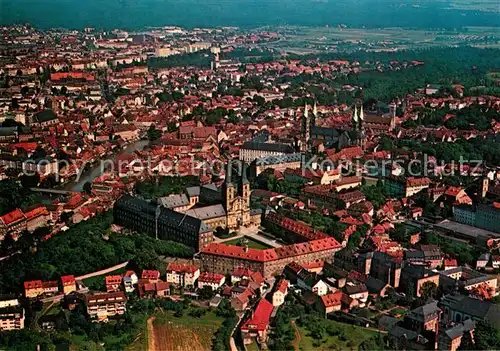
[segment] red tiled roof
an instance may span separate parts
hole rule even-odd
[[[192,274],[196,272],[196,271],[200,269],[198,267],[184,264],[180,264],[170,263],[167,266],[167,272],[187,273],[191,273]]]
[[[285,294],[287,290],[288,285],[288,281],[283,279],[283,280],[280,281],[276,289],[276,291],[279,291]]]
[[[205,272],[201,273],[198,279],[198,282],[213,283],[218,283],[226,276],[216,273]]]
[[[161,291],[168,290],[169,288],[169,283],[167,282],[159,281],[161,282],[157,282],[155,288],[156,286],[156,291]]]
[[[61,281],[63,286],[66,286],[75,284],[75,277],[72,275],[68,275],[64,276],[61,276]]]
[[[341,305],[342,299],[342,295],[343,295],[342,291],[338,290],[336,292],[321,296],[321,300],[324,306],[326,307],[330,307],[337,306]]]
[[[41,206],[25,213],[25,216],[27,220],[28,220],[32,219],[41,215],[48,215],[48,212],[46,208],[42,206]]]
[[[308,242],[285,246],[279,248],[262,250],[233,246],[217,243],[212,243],[203,248],[200,252],[207,254],[213,254],[227,257],[236,258],[259,262],[267,262],[277,260],[281,258],[292,257],[309,253],[320,252],[322,251],[342,247],[333,237],[327,237],[322,239],[314,240]]]
[[[252,330],[263,331],[269,327],[269,323],[271,315],[273,310],[273,306],[270,302],[265,299],[261,299],[252,317],[246,321],[241,328],[244,331]]]
[[[105,283],[106,285],[121,284],[122,278],[122,276],[120,275],[112,275],[110,276],[106,276],[105,279]]]
[[[285,229],[305,238],[307,240],[312,240],[324,238],[328,238],[328,235],[320,231],[318,231],[313,228],[305,223],[299,222],[274,212],[270,212],[266,217],[266,221],[267,220]]]
[[[25,219],[25,217],[23,213],[20,209],[16,209],[8,213],[1,217],[0,218],[3,223],[7,226],[19,221]]]
[[[24,282],[24,288],[27,289],[35,289],[40,288],[44,285],[43,284],[41,280],[34,280],[32,281],[28,281]]]
[[[35,142],[26,142],[22,143],[15,143],[10,145],[10,147],[12,150],[19,149],[23,149],[27,152],[32,152],[37,148],[39,144]]]
[[[160,275],[160,272],[157,270],[143,270],[142,273],[141,278],[144,279],[159,279]]]
[[[44,289],[58,287],[58,281],[44,281],[46,282],[42,282],[42,286]]]
[[[52,81],[57,81],[63,79],[84,79],[88,81],[94,81],[95,79],[94,75],[90,73],[84,72],[57,72],[59,73],[55,73],[51,74],[50,79]]]

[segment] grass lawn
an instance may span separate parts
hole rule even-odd
[[[298,327],[300,334],[299,350],[314,350],[320,350],[324,351],[331,350],[357,350],[360,344],[364,341],[372,337],[377,335],[377,332],[360,327],[346,324],[331,320],[325,320],[325,324],[334,326],[342,332],[337,336],[331,336],[327,335],[320,341],[314,340],[312,337],[308,336],[309,332],[303,327]]]
[[[250,248],[258,249],[263,250],[270,248],[270,247],[253,239],[249,237],[243,237],[247,240],[246,245]],[[242,239],[243,238],[236,238],[238,239],[234,239],[223,242],[224,244],[228,245],[243,246]]]
[[[246,345],[246,347],[247,351],[258,351],[260,350],[256,342],[255,341],[250,344]]]

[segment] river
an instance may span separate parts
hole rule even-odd
[[[99,162],[90,169],[84,172],[79,179],[71,182],[66,183],[59,187],[60,190],[75,191],[81,192],[85,183],[87,182],[91,182],[95,179],[103,174],[103,170],[101,166],[101,162]],[[137,150],[141,150],[149,144],[149,140],[140,140],[127,145],[127,147],[105,159],[114,162],[119,156],[132,153]]]

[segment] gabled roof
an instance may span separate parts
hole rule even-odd
[[[342,295],[343,295],[342,291],[338,290],[338,291],[325,295],[321,296],[321,301],[325,308],[341,305],[342,301]]]
[[[19,221],[20,221],[26,218],[25,217],[23,213],[20,209],[16,209],[8,213],[1,217],[0,218],[1,221],[7,226]]]
[[[241,328],[243,331],[252,330],[262,331],[266,330],[269,326],[271,315],[273,310],[273,306],[270,302],[265,299],[261,299],[258,305],[251,318],[244,322]]]

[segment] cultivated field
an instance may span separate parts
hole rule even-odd
[[[355,28],[282,26],[273,29],[279,32],[282,40],[267,44],[267,46],[284,52],[300,54],[357,50],[361,48],[372,51],[390,51],[406,49],[464,45],[470,45],[484,47],[498,47],[500,38],[500,32],[499,28],[481,27],[466,27],[459,31],[435,30],[416,30],[397,28],[385,28],[375,29]]]
[[[149,318],[147,324],[147,336],[148,351],[162,351],[166,350],[173,351],[198,351],[211,350],[212,340],[215,333],[223,321],[211,313],[208,313],[204,316],[200,318],[194,318],[187,316],[176,318],[170,313],[165,313]]]

